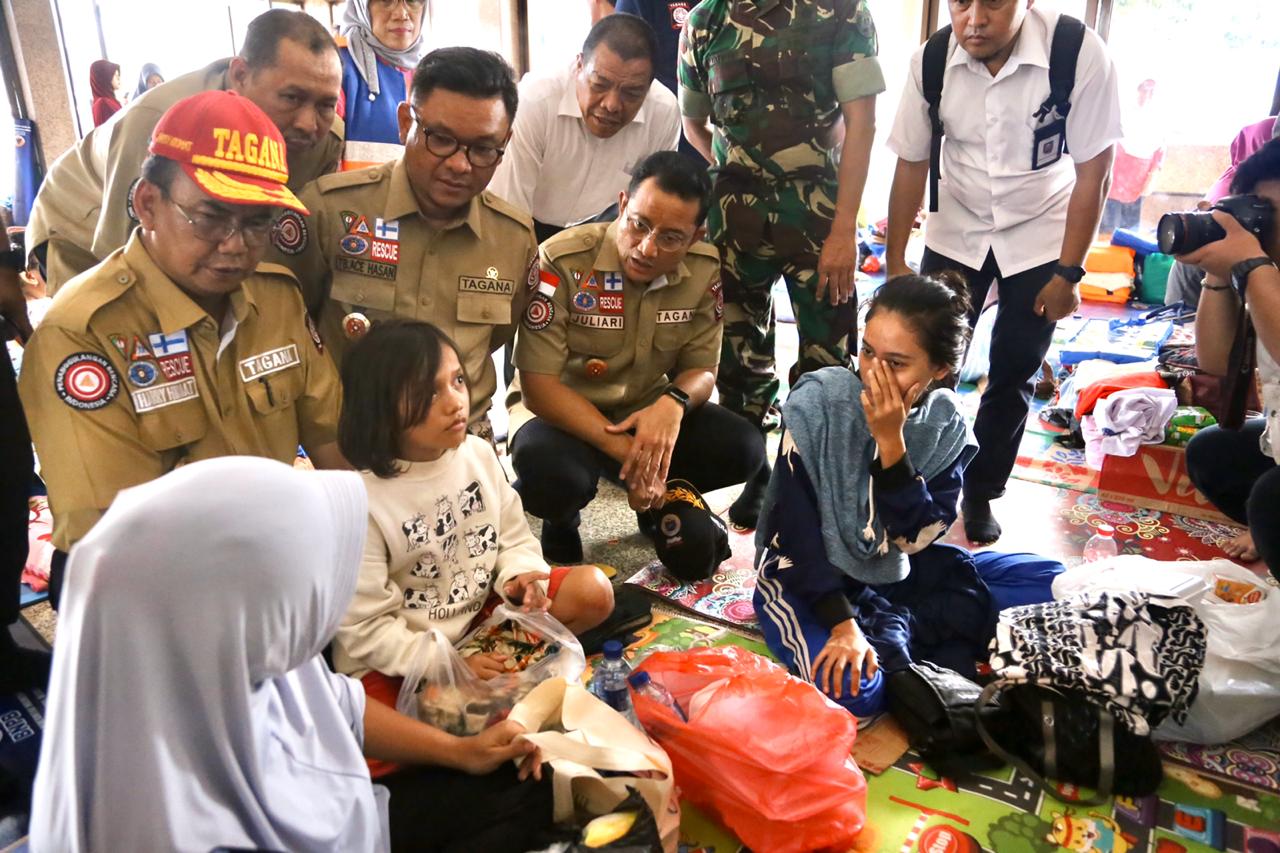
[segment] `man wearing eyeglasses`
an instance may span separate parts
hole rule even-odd
[[[745,419],[709,402],[720,354],[723,312],[717,250],[702,241],[711,185],[704,169],[678,152],[657,152],[640,163],[619,202],[617,221],[570,228],[542,244],[538,287],[526,310],[514,353],[519,381],[509,398],[515,485],[528,512],[543,519],[541,543],[546,560],[571,565],[583,561],[578,514],[594,497],[601,476],[623,483],[631,506],[639,513],[661,505],[668,478],[685,479],[704,492],[745,482],[765,465],[765,446],[760,432]]]
[[[466,47],[450,47],[430,52],[415,69],[410,101],[399,105],[398,119],[405,150],[401,158],[379,166],[321,177],[300,194],[311,216],[289,216],[272,241],[280,259],[299,276],[309,310],[318,318],[322,337],[340,365],[348,340],[361,334],[371,324],[390,317],[424,320],[439,326],[458,345],[470,383],[472,432],[491,438],[487,414],[497,381],[490,354],[510,341],[537,274],[537,249],[530,217],[485,189],[503,157],[517,105],[517,90],[510,67],[496,54]]]
[[[527,74],[520,84],[521,109],[506,156],[494,177],[492,192],[533,215],[539,241],[543,241],[567,226],[583,222],[612,220],[617,194],[625,188],[637,163],[653,152],[676,149],[680,132],[680,115],[674,94],[654,78],[658,64],[658,41],[652,27],[638,16],[611,14],[594,23],[576,60],[569,67],[550,75]]]
[[[341,395],[337,374],[308,318],[294,278],[283,267],[259,264],[280,213],[304,214],[306,209],[287,187],[285,137],[249,98],[216,90],[181,100],[167,111],[156,126],[133,202],[140,223],[125,246],[63,288],[26,348],[19,389],[48,489],[54,524],[53,594],[59,592],[66,551],[94,525],[119,490],[154,479],[184,463],[226,455],[256,455],[292,463],[300,443],[318,467],[346,467],[335,441]]]

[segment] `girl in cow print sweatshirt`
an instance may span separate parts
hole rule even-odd
[[[437,627],[457,644],[493,595],[525,609],[546,609],[577,633],[603,621],[613,607],[610,583],[594,565],[550,570],[491,444],[467,432],[470,404],[465,374],[454,344],[433,325],[419,322],[388,321],[377,325],[351,349],[343,363],[344,398],[338,438],[344,454],[363,474],[368,493],[369,525],[355,597],[334,640],[334,663],[338,671],[362,678],[371,672],[393,677],[405,675],[422,632]],[[466,660],[477,676],[488,678],[502,671],[500,660],[476,654]]]

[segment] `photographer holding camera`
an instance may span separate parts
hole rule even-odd
[[[1198,266],[1206,271],[1196,323],[1196,347],[1200,368],[1221,377],[1238,368],[1239,353],[1232,350],[1241,334],[1240,315],[1243,302],[1256,333],[1257,379],[1265,415],[1245,421],[1238,430],[1214,426],[1197,433],[1186,450],[1190,480],[1217,508],[1249,529],[1222,547],[1230,555],[1247,562],[1261,557],[1273,575],[1280,579],[1280,368],[1280,271],[1280,231],[1275,224],[1275,211],[1280,208],[1280,139],[1273,139],[1240,165],[1231,184],[1233,196],[1222,200],[1210,214],[1173,214],[1160,221],[1160,243],[1176,252],[1180,261]]]

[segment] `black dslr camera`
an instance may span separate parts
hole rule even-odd
[[[1195,251],[1208,244],[1223,239],[1226,235],[1225,231],[1214,219],[1210,211],[1191,211],[1165,214],[1158,222],[1157,237],[1160,252],[1170,255],[1179,255]],[[1222,198],[1211,210],[1219,210],[1231,214],[1245,229],[1264,241],[1273,226],[1274,208],[1269,200],[1253,194],[1242,194]]]

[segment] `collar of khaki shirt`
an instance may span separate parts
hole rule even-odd
[[[1013,51],[999,73],[993,78],[983,62],[970,56],[958,43],[948,62],[948,67],[966,65],[976,73],[991,79],[1003,77],[1013,73],[1021,64],[1049,68],[1048,48],[1043,32],[1045,25],[1044,19],[1032,17],[1035,13],[1033,8],[1023,20]],[[1028,33],[1028,26],[1034,31]]]
[[[557,115],[576,119],[582,121],[583,115],[577,98],[575,80],[576,75],[571,64],[565,77],[563,91],[558,107]],[[651,81],[650,87],[646,89],[645,99],[631,123],[641,124],[645,121],[649,95],[653,81]],[[604,143],[608,141],[591,137],[598,142]]]
[[[617,252],[616,237],[618,222],[610,223],[600,241],[600,247],[592,263],[592,271],[614,271],[623,273],[624,280],[628,280],[621,260]],[[691,274],[683,258],[674,272],[641,286],[648,290],[653,290],[675,285]]]
[[[392,170],[387,197],[383,212],[383,218],[389,221],[412,215],[421,215],[419,204],[411,186],[405,161],[402,157],[395,162]],[[446,231],[466,225],[478,240],[483,239],[481,203],[478,195],[472,198],[464,215],[452,220],[440,230]]]
[[[209,315],[157,266],[140,238],[140,228],[136,228],[125,248],[122,258],[155,311],[163,333],[169,334],[195,325]],[[244,323],[251,308],[256,314],[257,306],[247,279],[242,285],[230,294],[230,307],[237,323]],[[223,318],[211,318],[220,326]]]

